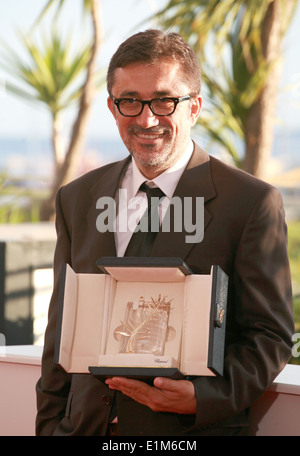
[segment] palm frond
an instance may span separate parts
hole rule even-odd
[[[232,136],[239,138],[238,143],[245,139],[246,120],[250,109],[258,99],[276,62],[269,62],[265,60],[262,44],[262,29],[266,14],[272,0],[171,0],[155,15],[161,27],[168,30],[178,31],[194,50],[201,63],[202,71],[203,87],[207,94],[209,107],[201,113],[198,123],[212,141],[220,144],[226,148],[236,163],[240,163],[240,154],[232,140]]]
[[[64,2],[64,0],[49,0],[48,2],[42,10],[35,21],[32,27],[32,30],[40,23],[52,6],[56,3],[58,4],[57,7],[55,15],[55,18],[56,20],[63,6]]]
[[[6,70],[11,76],[10,77],[18,81],[18,86],[14,83],[10,82],[7,87],[12,93],[21,97],[28,98],[28,92],[39,101],[45,103],[50,109],[52,113],[57,113],[79,98],[81,92],[82,80],[80,83],[80,75],[86,71],[86,67],[90,58],[92,45],[89,43],[80,47],[74,54],[71,50],[72,37],[70,33],[65,40],[61,38],[58,33],[53,27],[50,36],[43,35],[41,40],[38,45],[36,44],[31,36],[20,33],[20,38],[26,52],[26,58],[21,57],[13,50],[9,46],[5,45],[5,52],[1,52],[1,59],[0,66]],[[26,86],[27,90],[21,88],[22,84]]]

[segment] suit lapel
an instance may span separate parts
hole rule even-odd
[[[105,256],[116,256],[116,250],[114,234],[113,230],[109,231],[99,232],[96,225],[97,218],[100,214],[101,210],[96,208],[97,201],[101,198],[110,198],[113,200],[119,187],[124,174],[130,161],[130,157],[129,157],[115,164],[107,169],[106,173],[100,176],[98,181],[90,190],[92,197],[91,201],[93,202],[92,206],[88,209],[87,217],[90,233],[95,233],[95,237],[91,239],[90,244],[91,254],[95,255],[95,250],[97,253],[97,258]]]
[[[193,212],[192,221],[196,220],[195,212],[196,208],[195,201],[195,197],[204,197],[204,230],[206,229],[212,217],[212,215],[207,208],[206,203],[217,195],[212,179],[209,155],[195,144],[195,149],[190,161],[179,182],[173,196],[181,198],[182,204],[182,211],[184,217],[184,198],[189,197],[193,199]],[[154,245],[151,256],[170,256],[179,257],[183,259],[187,256],[194,244],[193,242],[186,242],[186,236],[192,235],[185,229],[183,217],[182,218],[182,230],[178,232],[174,231],[174,216],[171,210],[170,221],[170,232],[159,232]]]

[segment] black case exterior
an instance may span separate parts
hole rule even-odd
[[[216,374],[223,375],[224,355],[225,343],[227,299],[228,281],[228,277],[222,269],[218,266],[213,266],[212,289],[211,306],[210,327],[208,362],[208,367]]]
[[[216,375],[223,375],[226,322],[227,295],[228,283],[228,277],[224,271],[218,266],[214,265],[212,268],[212,282],[211,303],[210,318],[208,360],[207,367]],[[179,268],[185,275],[193,274],[190,268],[180,258],[170,257],[102,257],[97,261],[97,265],[103,273],[108,274],[107,268],[116,267],[156,267],[160,268],[167,267]],[[94,366],[89,366],[89,372],[100,380],[114,376],[124,376],[139,379],[150,380],[157,376],[166,377],[174,379],[181,379],[185,376],[176,368],[126,367]],[[64,303],[64,295],[66,276],[66,265],[62,265],[61,284],[59,300],[56,341],[54,356],[54,360],[55,364],[60,365],[59,357]]]
[[[185,275],[193,274],[192,270],[187,266],[183,260],[177,257],[101,257],[96,263],[100,270],[105,273],[108,273],[106,268],[109,267],[156,267],[161,268],[165,267],[170,268],[172,267],[178,269]]]
[[[88,368],[92,375],[93,375],[100,380],[103,380],[110,377],[119,376],[124,376],[128,378],[132,378],[151,382],[156,377],[165,377],[177,380],[186,378],[177,368],[171,368],[131,367],[114,367],[106,366],[102,367],[98,366],[92,366]]]

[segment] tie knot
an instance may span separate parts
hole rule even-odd
[[[149,187],[145,182],[140,186],[140,190],[146,193],[148,199],[154,197],[158,197],[160,198],[165,196],[164,192],[158,187]]]
[[[129,244],[125,253],[125,256],[149,256],[156,236],[159,231],[160,226],[159,207],[161,200],[165,195],[158,187],[150,187],[143,183],[140,187],[141,191],[145,192],[147,196],[148,206],[145,212],[137,226],[132,236]]]

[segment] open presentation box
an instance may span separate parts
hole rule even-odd
[[[181,259],[175,258],[106,257],[98,260],[97,264],[102,274],[75,273],[68,264],[63,265],[55,353],[55,363],[61,366],[66,372],[77,373],[90,373],[100,378],[116,375],[138,378],[161,376],[180,378],[184,376],[210,376],[223,374],[228,277],[219,266],[213,265],[209,275],[194,274]]]

